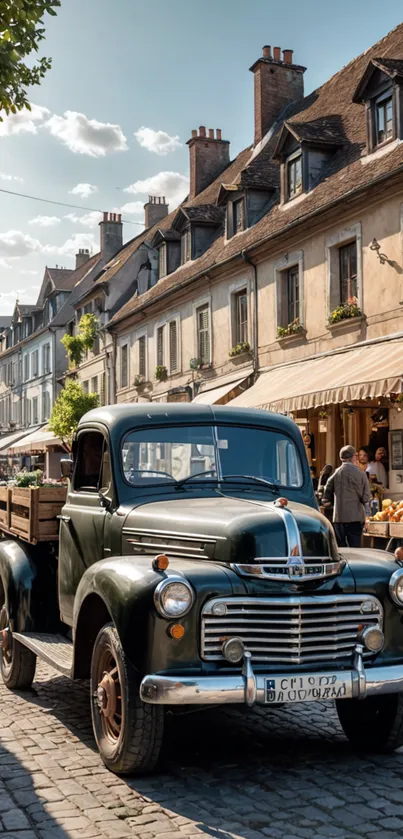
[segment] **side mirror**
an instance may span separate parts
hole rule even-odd
[[[74,464],[73,460],[69,458],[61,458],[60,463],[61,474],[62,478],[71,478],[73,472],[73,468]]]

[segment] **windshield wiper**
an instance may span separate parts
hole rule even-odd
[[[279,489],[277,485],[272,482],[260,477],[254,476],[252,475],[233,474],[229,475],[223,475],[220,481],[224,481],[233,479],[237,480],[241,479],[254,481],[262,484],[268,487],[274,491],[278,493]]]
[[[263,478],[250,475],[232,474],[230,475],[224,475],[220,478],[216,475],[212,476],[210,480],[214,480],[218,483],[228,480],[234,479],[235,480],[240,480],[238,479],[253,481],[260,483],[274,491],[279,492],[278,487],[273,483]],[[184,484],[189,481],[196,478],[207,475],[212,475],[213,471],[211,469],[190,475],[185,478],[178,481],[175,486],[176,490]]]

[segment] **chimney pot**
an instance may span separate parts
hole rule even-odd
[[[148,229],[152,227],[168,215],[168,205],[164,203],[166,199],[162,199],[161,196],[149,196],[149,201],[144,205],[145,215],[145,227]]]
[[[191,133],[191,134],[192,139],[193,137],[197,137],[197,129],[193,129]]]
[[[76,270],[82,266],[89,258],[89,251],[90,250],[81,248],[76,255],[76,259],[75,270]]]
[[[208,135],[209,139],[214,139],[214,129],[209,128],[208,131]]]
[[[206,135],[206,130],[205,126],[199,126],[199,136],[201,137],[205,137]]]
[[[273,50],[274,60],[277,61],[281,61],[281,48],[279,47],[274,47]]]
[[[283,59],[284,63],[291,64],[292,64],[293,50],[283,50]]]
[[[101,255],[105,263],[115,256],[122,246],[123,242],[123,232],[120,217],[118,218],[116,213],[103,213],[103,220],[100,224],[100,247]]]
[[[117,216],[117,219],[118,223],[121,223],[121,220],[122,216],[120,212]]]
[[[108,221],[108,214],[109,213],[105,212],[103,214],[103,221],[106,222]]]
[[[221,129],[217,128],[216,131],[216,139],[220,141],[222,140],[222,133]]]
[[[264,45],[262,49],[262,53],[264,58],[268,58],[271,59],[271,46],[269,45]]]

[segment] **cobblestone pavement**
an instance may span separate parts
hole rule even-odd
[[[403,836],[403,752],[390,756],[354,756],[342,734],[332,704],[305,704],[289,709],[241,711],[211,709],[169,717],[164,750],[158,773],[145,779],[120,779],[108,772],[99,759],[92,739],[87,685],[71,683],[40,663],[33,691],[27,694],[11,693],[0,686],[0,839],[122,839],[129,836],[144,839],[184,839],[200,835],[206,839],[265,839],[328,839],[333,836],[342,839],[397,839]]]

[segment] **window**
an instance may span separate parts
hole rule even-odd
[[[157,342],[157,366],[164,366],[164,344],[165,324],[157,328],[157,336],[156,334]]]
[[[303,476],[299,454],[293,441],[281,432],[267,429],[232,425],[202,426],[189,425],[132,430],[124,439],[122,449],[122,460],[125,479],[132,485],[145,486],[161,482],[168,484],[193,475],[195,481],[215,483],[219,475],[228,476],[227,488],[236,486],[236,480],[231,475],[257,476],[279,487],[297,488],[302,486]],[[262,483],[258,489],[266,494],[270,489]],[[209,473],[197,479],[196,474],[201,472]],[[248,478],[241,479],[240,483],[246,485]]]
[[[100,405],[103,406],[106,404],[106,375],[104,371],[101,375],[100,392]]]
[[[138,342],[139,354],[139,374],[145,378],[146,378],[147,374],[146,363],[146,336],[144,335],[139,338]]]
[[[87,314],[93,312],[93,301],[91,301],[91,302],[85,305],[84,308],[84,314]]]
[[[392,138],[393,134],[393,98],[389,91],[383,98],[378,98],[375,102],[375,131],[376,133],[375,142],[377,146]]]
[[[39,402],[38,397],[34,397],[32,400],[32,414],[33,414],[32,419],[33,425],[38,424],[39,420],[38,403]]]
[[[287,325],[292,324],[297,318],[298,320],[300,315],[299,294],[299,266],[294,266],[287,271]]]
[[[170,372],[174,373],[178,371],[178,343],[177,326],[177,322],[178,321],[174,320],[169,322],[169,356]]]
[[[98,376],[94,376],[96,377],[92,377],[91,382],[91,392],[94,393],[98,393]]]
[[[355,241],[339,248],[339,264],[340,286],[340,303],[346,303],[352,298],[357,298],[357,248],[356,241]]]
[[[78,308],[76,311],[77,324],[79,324],[80,321],[83,313],[81,308]]]
[[[184,231],[181,237],[181,263],[183,264],[191,259],[191,232],[189,228],[188,230]]]
[[[128,385],[128,344],[121,346],[120,373],[120,384],[121,388],[126,388]]]
[[[19,384],[18,377],[18,361],[12,363],[12,384],[15,385]]]
[[[244,229],[244,202],[243,198],[242,198],[233,202],[233,231],[234,235]]]
[[[167,272],[167,249],[165,243],[160,246],[158,255],[159,259],[159,278],[166,276]]]
[[[196,310],[197,326],[197,354],[202,364],[209,363],[210,361],[210,339],[209,316],[209,305],[205,304]]]
[[[248,341],[248,315],[247,292],[245,288],[235,294],[233,299],[234,303],[235,340],[235,344],[243,343]]]
[[[82,382],[82,385],[84,393],[87,394],[89,393],[89,380],[86,380]]]
[[[45,344],[42,349],[43,361],[43,373],[46,374],[50,372],[50,344]]]
[[[287,164],[287,196],[289,200],[302,192],[302,156],[300,152],[299,154],[288,159]]]
[[[27,353],[24,357],[24,363],[23,361],[24,367],[24,381],[27,381],[29,378],[29,371],[30,363],[29,354]]]
[[[46,391],[45,391],[42,396],[42,421],[45,421],[49,419],[50,415],[50,394]]]
[[[79,436],[76,466],[73,482],[75,490],[88,491],[96,491],[100,485],[102,462],[103,457],[104,441],[102,434],[95,432],[85,432]]]
[[[39,370],[39,355],[38,350],[35,350],[32,354],[32,362],[31,366],[32,372],[32,376],[34,377],[38,376]]]

